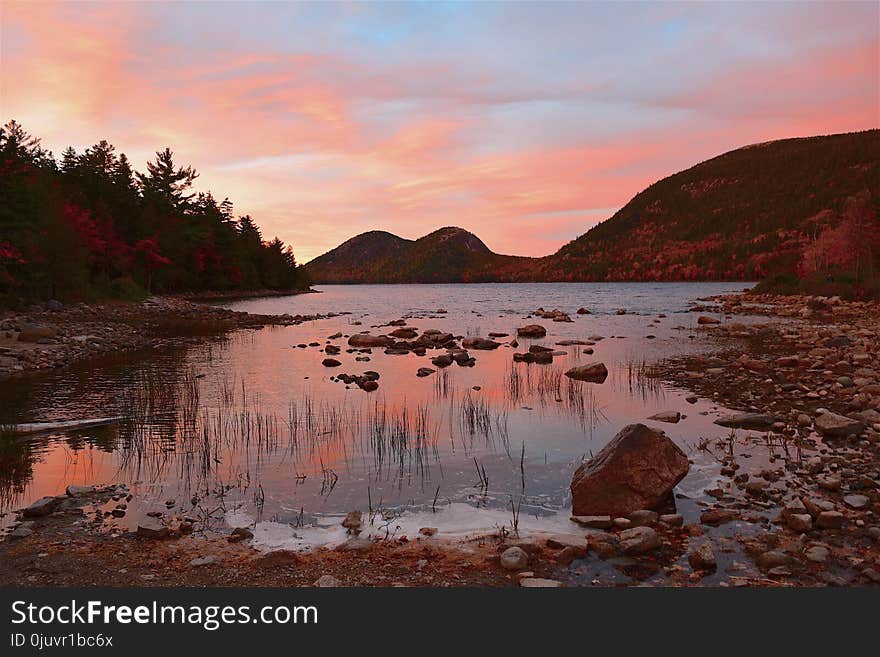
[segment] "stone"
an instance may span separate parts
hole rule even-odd
[[[328,574],[325,574],[318,578],[313,584],[313,586],[321,588],[338,588],[342,586],[342,584],[340,580],[333,576]]]
[[[36,343],[42,340],[48,340],[56,337],[57,333],[55,328],[40,324],[30,323],[21,324],[18,340],[21,342]]]
[[[423,367],[417,370],[416,376],[421,378],[429,376],[436,371],[433,368]]]
[[[792,560],[788,554],[779,550],[769,550],[759,555],[756,560],[757,565],[763,570],[768,571],[774,568],[788,565]]]
[[[719,319],[708,316],[704,316],[700,315],[697,320],[697,323],[701,325],[711,325],[720,324],[721,322]]]
[[[520,580],[520,586],[524,588],[560,588],[564,585],[556,580],[532,577],[527,577]]]
[[[712,571],[716,569],[717,563],[715,554],[710,544],[705,540],[689,545],[687,554],[688,560],[692,568],[696,570]]]
[[[651,527],[634,527],[621,532],[619,536],[619,547],[624,554],[633,555],[643,554],[659,548],[661,544],[659,535]]]
[[[33,526],[33,522],[23,522],[14,528],[6,537],[8,541],[20,540],[28,537],[34,534]]]
[[[640,424],[634,424],[624,428],[594,457],[580,465],[575,472],[571,483],[572,503],[572,516],[609,515],[613,517],[626,516],[636,510],[657,508],[667,501],[674,487],[688,473],[689,463],[683,451],[661,432]]]
[[[371,551],[374,547],[373,541],[365,538],[353,537],[335,548],[339,551],[362,552]]]
[[[254,535],[252,531],[245,527],[238,527],[233,529],[231,533],[227,538],[228,542],[233,543],[237,543],[246,540],[252,539]]]
[[[212,565],[220,563],[220,558],[215,555],[209,555],[207,556],[195,558],[189,562],[188,566],[194,568]]]
[[[840,529],[843,525],[846,517],[841,513],[837,511],[821,511],[816,520],[817,527],[824,529]]]
[[[449,366],[453,364],[453,359],[451,355],[447,354],[443,354],[436,357],[432,358],[431,363],[437,367],[444,368]]]
[[[343,527],[347,529],[349,533],[360,533],[362,526],[362,511],[355,510],[348,513],[341,523]]]
[[[610,529],[613,525],[611,516],[607,515],[596,515],[592,516],[572,516],[570,519],[574,522],[582,526],[595,529]]]
[[[630,521],[632,527],[647,526],[655,524],[659,518],[659,514],[655,511],[644,509],[640,509],[630,513],[627,517]]]
[[[493,340],[479,337],[467,337],[462,342],[462,347],[466,349],[487,350],[494,350],[501,346],[501,344]]]
[[[546,538],[546,545],[551,548],[556,549],[563,549],[569,547],[576,549],[580,555],[585,556],[588,550],[588,543],[586,537],[574,534],[556,534]]]
[[[830,554],[829,548],[823,545],[813,545],[804,550],[804,557],[809,561],[816,563],[824,563],[829,558]]]
[[[419,534],[427,537],[431,537],[437,534],[439,528],[433,527],[423,527],[419,529]]]
[[[735,428],[757,430],[766,430],[771,428],[776,421],[774,417],[769,415],[757,413],[742,413],[723,417],[715,420],[714,424],[729,428]]]
[[[533,325],[529,325],[517,328],[517,337],[536,338],[542,338],[546,336],[547,332],[543,326],[535,324]]]
[[[740,517],[739,513],[730,509],[722,509],[714,508],[712,509],[708,509],[702,512],[700,518],[700,522],[703,524],[713,526],[718,526],[739,519]]]
[[[659,521],[663,524],[672,527],[682,527],[684,522],[683,516],[680,514],[664,514],[659,516]]]
[[[608,371],[604,363],[594,362],[569,369],[564,373],[568,377],[577,380],[596,383],[603,383],[606,379],[608,375]]]
[[[94,486],[69,485],[66,489],[66,494],[71,497],[76,497],[88,495],[93,494],[96,490]]]
[[[681,419],[681,413],[674,411],[662,411],[651,416],[647,418],[651,420],[669,423],[678,423]]]
[[[843,437],[861,432],[864,428],[863,421],[851,418],[827,411],[816,416],[814,423],[815,428],[824,435],[832,437]]]
[[[859,494],[853,494],[847,495],[843,498],[844,503],[851,508],[856,509],[861,509],[867,506],[870,502],[870,500],[867,496]]]
[[[349,346],[357,348],[362,348],[385,347],[393,342],[392,338],[385,336],[375,336],[367,334],[359,333],[350,336],[348,342]]]
[[[46,496],[35,501],[29,506],[22,510],[22,516],[27,517],[41,517],[46,516],[54,512],[60,502],[58,498],[50,496]]]
[[[798,532],[807,532],[812,530],[812,516],[808,514],[792,514],[787,516],[786,523],[789,529]]]
[[[331,358],[326,358],[322,360],[322,365],[326,367],[336,367],[341,366],[341,362],[335,359]]]
[[[519,547],[509,547],[501,554],[500,561],[501,565],[505,570],[516,571],[523,570],[528,566],[529,556],[524,550]]]
[[[138,522],[136,531],[139,536],[152,539],[161,539],[167,537],[170,531],[163,521],[157,518],[147,517]]]

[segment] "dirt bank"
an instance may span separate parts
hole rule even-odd
[[[56,302],[23,313],[0,312],[0,380],[18,374],[65,366],[77,361],[116,352],[152,349],[198,342],[205,338],[235,329],[258,328],[268,325],[293,325],[335,316],[333,312],[326,315],[258,315],[194,303],[178,297],[151,297],[141,303],[117,303],[61,305]]]

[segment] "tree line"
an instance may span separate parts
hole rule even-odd
[[[126,155],[104,140],[78,153],[69,146],[58,159],[13,119],[0,128],[0,302],[9,303],[55,298],[62,300],[137,299],[146,294],[216,290],[241,291],[262,289],[283,290],[307,289],[309,276],[296,262],[292,249],[277,238],[266,240],[250,215],[236,216],[229,198],[218,201],[211,192],[194,194],[191,186],[199,174],[190,166],[178,166],[169,147],[157,152],[144,173],[135,171]]]

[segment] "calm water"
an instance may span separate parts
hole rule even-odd
[[[711,421],[722,411],[706,399],[689,405],[683,393],[646,376],[645,368],[662,357],[712,349],[687,307],[699,297],[741,290],[744,284],[701,283],[697,284],[548,284],[321,286],[321,294],[239,301],[227,307],[263,313],[351,313],[340,317],[296,326],[239,332],[197,347],[117,358],[0,384],[0,423],[70,420],[119,415],[126,419],[101,428],[41,436],[13,446],[4,443],[0,473],[0,510],[17,507],[43,495],[61,493],[68,484],[126,482],[137,494],[119,527],[130,527],[143,512],[176,503],[169,512],[197,516],[216,528],[258,521],[257,544],[290,547],[341,540],[338,516],[352,509],[373,510],[373,531],[399,535],[429,524],[451,534],[511,524],[511,502],[521,508],[520,527],[566,529],[570,504],[568,486],[577,463],[599,450],[624,425],[639,420],[665,430],[696,462],[679,490],[694,498],[717,476],[717,463],[694,447],[701,437],[721,435]],[[433,328],[459,335],[515,334],[515,327],[538,322],[549,330],[546,339],[520,341],[519,352],[534,343],[552,346],[558,341],[603,336],[586,356],[582,346],[565,346],[552,365],[512,363],[512,347],[470,352],[477,360],[475,368],[452,366],[423,379],[414,374],[440,351],[429,351],[425,357],[388,355],[375,348],[368,362],[356,362],[344,338],[331,341],[343,347],[341,368],[323,368],[323,346],[332,333],[388,332],[379,326],[401,317],[420,331]],[[571,366],[595,360],[604,361],[611,374],[603,384],[576,383],[561,374]],[[341,373],[360,374],[369,369],[380,373],[380,390],[370,393],[329,379]],[[575,321],[564,324],[525,316],[539,307],[567,311]],[[688,416],[676,426],[645,420],[661,410],[679,410]],[[297,344],[313,342],[321,347],[297,348]],[[574,315],[584,305],[592,315]],[[682,512],[697,512],[684,501]]]

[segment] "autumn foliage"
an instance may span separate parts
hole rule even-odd
[[[58,161],[14,120],[0,128],[0,301],[9,302],[45,299],[135,298],[146,293],[212,290],[297,289],[308,287],[308,278],[297,264],[290,248],[277,239],[266,242],[250,216],[235,217],[229,199],[217,202],[211,193],[194,194],[190,187],[199,174],[191,167],[176,166],[171,149],[158,150],[155,161],[147,163],[147,173],[135,173],[124,153],[117,155],[113,146],[104,140],[78,154],[69,147]]]

